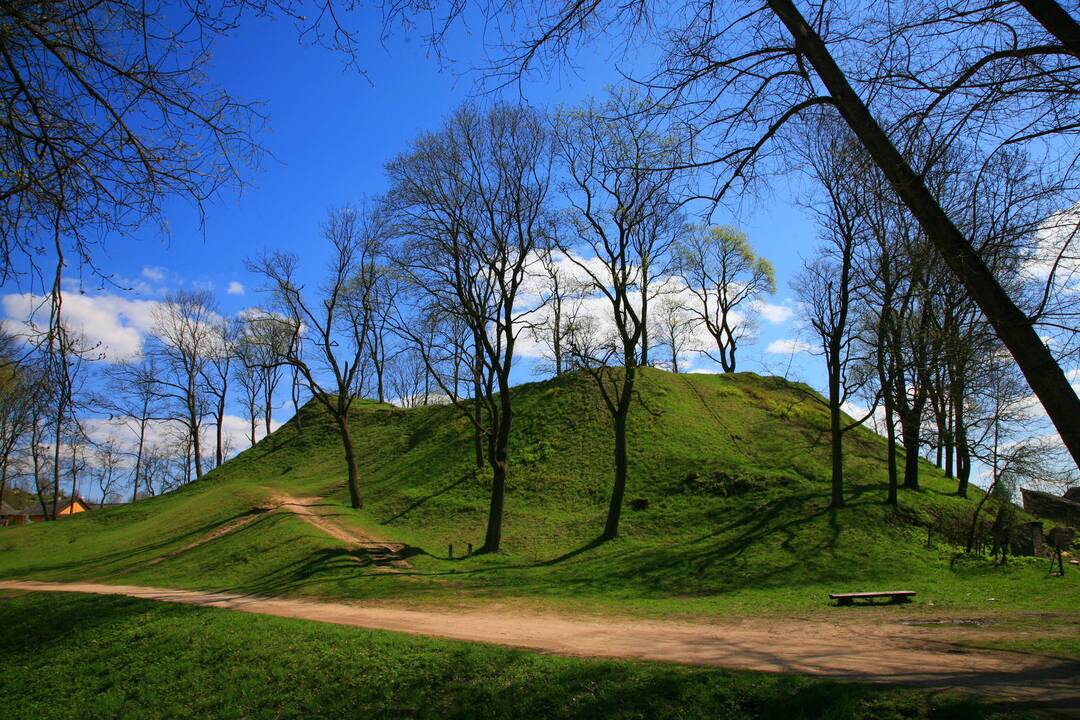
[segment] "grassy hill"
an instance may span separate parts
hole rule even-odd
[[[463,558],[466,543],[481,544],[486,519],[489,473],[474,469],[470,427],[451,406],[406,410],[371,402],[358,403],[352,422],[364,479],[365,508],[357,512],[348,507],[341,450],[331,423],[314,404],[270,437],[197,482],[174,493],[58,522],[0,530],[0,578],[71,579],[282,594],[394,599],[409,602],[454,602],[478,598],[649,613],[763,612],[823,607],[827,591],[905,587],[918,591],[921,606],[942,609],[1076,609],[1080,604],[1075,578],[1049,578],[1044,559],[1019,558],[1003,569],[984,561],[953,562],[956,549],[927,536],[926,523],[936,514],[969,514],[974,502],[954,497],[955,484],[927,464],[921,492],[902,491],[899,510],[885,506],[884,441],[867,431],[851,432],[845,440],[848,508],[829,510],[827,411],[819,396],[805,387],[755,375],[680,375],[645,369],[630,421],[630,477],[621,538],[598,544],[611,483],[612,447],[610,420],[590,379],[579,374],[517,387],[503,553]],[[316,509],[338,525],[408,545],[409,568],[387,573],[368,557],[287,513],[257,511],[279,493],[325,497]]]

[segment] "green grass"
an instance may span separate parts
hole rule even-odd
[[[353,419],[366,503],[360,512],[347,507],[342,452],[332,424],[314,405],[302,411],[302,429],[292,422],[197,483],[165,496],[53,523],[0,530],[0,578],[82,579],[281,594],[437,603],[492,600],[571,607],[578,611],[684,615],[853,612],[827,607],[827,592],[903,588],[919,592],[915,605],[876,613],[991,613],[1019,610],[1071,613],[1080,608],[1080,586],[1073,568],[1066,578],[1049,578],[1044,561],[1021,560],[996,568],[987,560],[954,562],[955,548],[927,538],[925,523],[934,515],[968,516],[975,502],[955,497],[955,484],[929,465],[923,467],[921,492],[902,491],[898,510],[885,505],[884,441],[866,430],[849,433],[845,440],[848,508],[829,510],[827,414],[822,401],[807,388],[747,373],[726,376],[680,375],[644,369],[630,423],[630,477],[620,539],[599,544],[613,467],[610,420],[590,378],[578,374],[517,387],[503,553],[462,559],[466,542],[481,543],[486,520],[489,474],[473,467],[470,426],[451,406],[404,410],[369,402],[358,403]],[[155,564],[149,562],[244,514],[277,489],[295,495],[322,495],[337,522],[411,545],[412,570],[394,575],[374,571],[366,559],[299,521],[278,513],[263,514],[240,530]],[[647,500],[646,510],[631,510],[628,501]]]
[[[308,718],[635,718],[959,718],[1024,717],[1014,708],[998,707],[967,698],[914,690],[823,681],[805,677],[735,672],[662,664],[569,659],[483,645],[434,640],[235,612],[113,597],[69,595],[18,594],[0,598],[0,689],[7,717],[62,718]]]

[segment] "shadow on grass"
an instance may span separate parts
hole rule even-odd
[[[223,708],[242,716],[309,716],[315,707],[321,716],[488,718],[730,718],[983,718],[998,713],[1066,707],[1075,699],[1066,695],[1052,701],[997,704],[970,697],[785,674],[752,673],[668,664],[551,657],[505,648],[428,639],[127,598],[74,595],[55,597],[31,594],[0,601],[0,654],[7,666],[0,687],[6,690],[5,708],[15,717],[66,717],[76,707],[85,715],[108,714],[102,689],[119,690],[129,711],[137,709],[151,716],[211,716]],[[931,682],[975,689],[1018,683],[1017,674],[943,674]],[[71,683],[72,659],[93,667],[95,675]],[[1052,669],[1049,681],[1067,680],[1075,668]]]

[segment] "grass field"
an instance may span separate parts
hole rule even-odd
[[[378,718],[763,718],[955,718],[1026,717],[1020,709],[941,693],[823,681],[799,676],[744,673],[652,663],[581,660],[547,656],[490,646],[441,641],[292,620],[122,598],[73,595],[11,594],[0,598],[0,688],[5,716],[44,718],[164,718],[175,717],[256,718],[349,717]]]
[[[898,510],[885,506],[884,442],[866,430],[850,433],[845,441],[848,508],[828,509],[828,455],[825,406],[808,388],[746,373],[727,376],[679,375],[645,369],[631,420],[629,499],[648,503],[643,511],[627,508],[619,540],[597,544],[611,484],[611,424],[589,378],[577,374],[517,387],[503,553],[462,558],[467,542],[479,543],[484,531],[489,476],[473,467],[469,425],[450,406],[405,410],[368,402],[360,403],[352,419],[364,480],[365,508],[348,508],[341,451],[332,426],[314,405],[257,446],[180,491],[127,506],[35,526],[0,529],[0,577],[117,582],[279,594],[434,603],[490,600],[572,606],[580,611],[706,616],[716,613],[825,612],[827,592],[902,586],[918,591],[918,603],[905,612],[1074,612],[1080,607],[1077,577],[1051,578],[1044,560],[1020,558],[1002,568],[985,559],[956,561],[956,548],[927,535],[926,524],[934,515],[968,516],[975,501],[954,497],[954,484],[929,465],[923,468],[921,492],[902,491]],[[375,572],[368,558],[285,513],[263,513],[238,530],[181,553],[183,547],[230,521],[245,517],[274,492],[325,497],[318,509],[340,525],[408,544],[411,569],[395,574]]]

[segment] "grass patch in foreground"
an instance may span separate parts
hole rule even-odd
[[[293,620],[123,598],[78,595],[12,594],[0,599],[0,692],[7,716],[44,718],[141,717],[212,717],[515,718],[902,718],[994,718],[994,707],[969,699],[914,690],[831,682],[796,676],[745,673],[663,664],[570,659],[483,645],[442,641]]]

